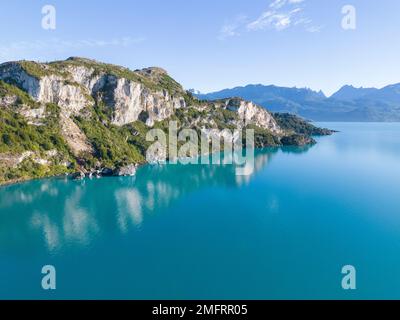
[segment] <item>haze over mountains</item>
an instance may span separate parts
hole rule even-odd
[[[214,99],[219,99],[229,97],[240,97],[244,99],[252,101],[272,111],[279,112],[289,112],[316,121],[367,121],[389,122],[400,121],[400,83],[387,86],[381,89],[373,88],[357,88],[347,85],[344,86],[330,97],[326,97],[322,91],[317,92],[307,88],[294,88],[280,87],[272,85],[265,86],[260,84],[221,90],[221,91],[205,94],[201,94],[193,92],[198,98],[207,100]]]

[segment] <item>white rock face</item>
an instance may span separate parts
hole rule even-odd
[[[114,109],[113,124],[120,126],[140,120],[144,121],[149,127],[153,126],[155,122],[164,120],[172,116],[176,109],[186,107],[185,101],[183,97],[171,97],[167,91],[151,91],[139,83],[122,78],[118,78],[111,76],[106,76],[98,79],[97,83],[93,87],[92,95],[97,95],[98,92],[105,92],[108,96],[106,103]]]
[[[71,76],[67,79],[57,75],[44,76],[40,80],[26,73],[18,63],[6,63],[1,66],[0,79],[15,82],[38,102],[43,103],[54,103],[59,105],[64,115],[68,116],[79,113],[83,108],[94,105],[93,97],[99,97],[105,100],[106,104],[114,109],[113,124],[121,126],[136,121],[140,118],[149,126],[153,126],[156,121],[161,121],[173,115],[176,109],[186,107],[184,97],[172,97],[166,90],[156,91],[151,91],[139,83],[103,73],[97,75],[94,69],[83,66],[69,66],[62,70]]]
[[[279,126],[270,112],[263,108],[257,105],[252,102],[248,101],[238,98],[234,98],[230,99],[227,99],[218,106],[226,109],[237,112],[239,116],[239,123],[237,123],[238,127],[243,127],[249,125],[254,125],[264,129],[266,129],[276,134],[281,134],[283,131]]]
[[[94,86],[98,83],[100,78],[102,78],[102,75],[94,75],[95,71],[93,68],[89,68],[82,66],[70,66],[66,68],[66,70],[71,76],[74,82],[75,82],[79,84],[88,89],[88,90],[91,94],[93,91]]]
[[[84,88],[74,83],[68,81],[60,76],[53,75],[45,76],[40,79],[38,79],[26,73],[18,63],[6,63],[1,66],[0,79],[3,80],[8,81],[12,80],[13,83],[16,83],[36,101],[42,103],[53,103],[58,104],[61,108],[63,113],[67,115],[75,114],[85,107],[93,105],[94,103],[87,93]]]
[[[78,114],[83,108],[94,105],[94,99],[100,99],[114,110],[112,122],[116,125],[120,126],[140,120],[144,121],[150,128],[156,122],[170,118],[174,114],[176,109],[187,107],[184,98],[180,96],[171,96],[167,90],[151,90],[138,82],[108,74],[96,72],[92,67],[71,65],[65,67],[62,71],[69,76],[67,78],[57,75],[50,75],[37,79],[24,71],[20,64],[11,62],[0,65],[0,79],[5,80],[10,79],[26,91],[37,101],[43,103],[54,103],[60,106],[63,114],[68,117],[74,114]],[[282,132],[272,115],[266,109],[241,99],[227,99],[221,107],[236,111],[240,119],[239,127],[252,124],[276,133]],[[145,70],[140,73],[153,75]]]
[[[38,101],[44,103],[54,103],[59,105],[61,109],[66,115],[77,114],[79,111],[88,106],[92,106],[94,102],[85,91],[83,88],[75,84],[70,84],[64,79],[54,76],[47,76],[43,78],[39,81],[38,95],[34,98]]]
[[[261,107],[254,104],[255,103],[245,101],[241,101],[238,111],[239,116],[242,121],[247,125],[252,124],[271,131],[275,133],[281,133],[282,130],[280,128],[273,117],[268,111]]]
[[[183,97],[172,97],[166,90],[158,91],[151,91],[140,83],[123,78],[119,78],[104,73],[95,75],[94,70],[83,66],[79,67],[70,67],[66,70],[72,75],[73,80],[86,88],[92,97],[102,97],[106,104],[114,109],[113,124],[120,126],[140,120],[145,121],[148,126],[153,126],[155,122],[164,120],[172,116],[176,109],[187,107]]]
[[[183,97],[171,97],[169,93],[165,90],[152,93],[147,89],[142,91],[142,97],[145,108],[145,110],[148,114],[148,118],[145,123],[149,126],[153,126],[155,121],[161,121],[166,119],[170,117],[174,114],[176,109],[183,108],[187,107],[185,101]]]
[[[120,168],[116,171],[116,175],[119,176],[135,176],[136,172],[136,166],[135,164],[131,164]]]
[[[118,79],[116,82],[116,86],[113,92],[114,108],[115,112],[114,113],[113,123],[117,125],[122,125],[130,123],[138,120],[140,113],[146,109],[142,101],[142,93],[143,89],[141,84],[134,83],[129,81],[125,79]]]

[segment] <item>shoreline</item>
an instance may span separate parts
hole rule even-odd
[[[36,178],[21,178],[4,182],[0,182],[0,189],[4,187],[21,184],[38,180],[52,179],[56,179],[65,178],[71,181],[80,181],[88,179],[90,180],[95,179],[100,179],[110,177],[132,177],[136,176],[136,171],[140,168],[147,165],[151,165],[151,163],[146,162],[142,163],[135,164],[135,174],[130,174],[120,175],[116,174],[117,170],[118,169],[102,168],[110,171],[106,174],[102,174],[100,170],[94,170],[86,173],[80,170],[70,173],[58,175],[52,175]],[[256,148],[253,150],[264,150],[270,148],[276,148],[281,149],[289,146],[283,145],[278,146],[273,146],[260,148]],[[303,148],[307,146],[310,147],[314,146],[316,142],[304,145],[294,146],[293,147]],[[196,157],[209,156],[213,154],[211,153],[204,155],[199,155]],[[316,137],[323,137],[321,136],[313,136]],[[167,162],[163,164],[168,164],[168,160]],[[333,133],[337,133],[334,130]]]

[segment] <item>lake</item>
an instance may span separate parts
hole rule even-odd
[[[84,180],[50,179],[0,187],[0,299],[290,299],[357,299],[361,298],[400,299],[400,123],[318,123],[322,126],[341,131],[333,136],[317,138],[319,144],[305,148],[276,148],[256,151],[255,172],[250,177],[236,176],[233,165],[170,165],[141,167],[135,177]],[[41,287],[43,265],[53,265],[57,272],[57,290],[45,292]],[[357,290],[342,290],[342,268],[352,264],[357,270]]]

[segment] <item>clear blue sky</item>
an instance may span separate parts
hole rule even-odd
[[[149,66],[161,66],[187,88],[194,88],[205,92],[252,83],[273,84],[285,86],[309,87],[330,94],[344,84],[380,87],[400,81],[400,0],[274,0],[204,0],[200,1],[190,0],[147,1],[125,0],[102,1],[86,0],[41,1],[33,0],[2,0],[0,14],[0,61],[27,59],[44,61],[66,58],[70,56],[83,56],[126,66],[133,69]],[[343,30],[341,26],[342,15],[341,10],[345,4],[352,4],[357,10],[357,26],[355,30]],[[56,30],[52,31],[41,29],[42,7],[47,4],[54,5],[57,11]]]

